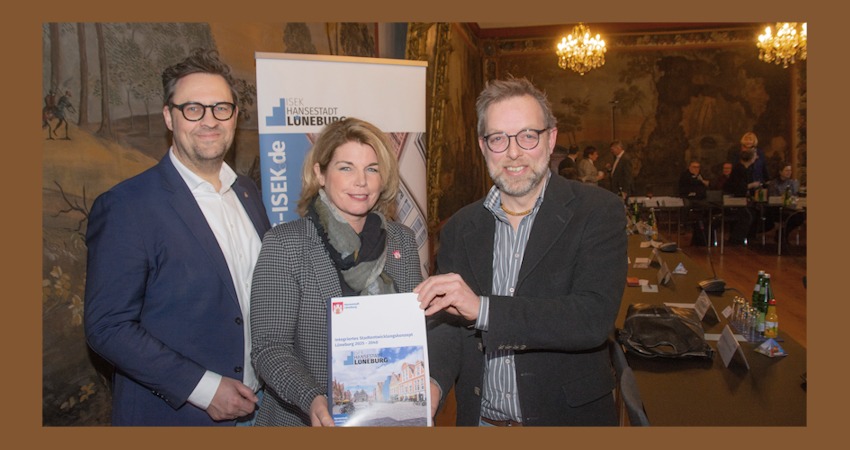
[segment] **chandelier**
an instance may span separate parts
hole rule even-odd
[[[770,26],[766,27],[764,33],[758,36],[759,59],[766,62],[780,64],[785,68],[799,60],[807,60],[807,23],[802,23],[798,29],[798,23],[775,23],[776,34],[774,35]]]
[[[559,67],[566,70],[568,68],[582,75],[595,68],[601,67],[605,62],[604,56],[607,49],[604,41],[600,38],[599,34],[592,38],[588,27],[580,23],[572,29],[571,35],[562,38],[561,42],[557,46],[558,63]]]

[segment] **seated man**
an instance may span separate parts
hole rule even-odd
[[[783,163],[777,177],[769,183],[769,191],[771,196],[784,196],[787,190],[788,195],[796,197],[799,192],[799,181],[792,178],[792,165]],[[788,244],[788,237],[791,232],[803,224],[806,219],[806,212],[800,212],[791,215],[785,224],[783,224],[781,236],[778,237],[784,245]],[[781,217],[776,217],[777,220],[781,220]]]
[[[710,181],[709,188],[711,190],[722,190],[725,183],[729,177],[731,173],[733,164],[729,162],[724,162],[722,165],[721,174],[716,177]]]
[[[690,162],[688,169],[683,172],[680,176],[678,184],[678,193],[681,198],[691,200],[704,200],[709,182],[703,178],[700,172],[701,165],[699,161],[694,160]],[[689,212],[689,220],[693,222],[691,246],[705,246],[707,242],[706,235],[706,223],[708,210],[700,206],[698,202],[692,202]]]

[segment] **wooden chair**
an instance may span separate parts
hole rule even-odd
[[[634,374],[628,363],[623,348],[612,338],[609,342],[609,349],[611,356],[612,364],[616,375],[617,383],[615,390],[615,399],[618,406],[621,426],[626,426],[626,419],[628,419],[628,426],[650,426],[649,420],[645,411]]]

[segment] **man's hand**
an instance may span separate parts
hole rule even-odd
[[[439,275],[431,276],[414,288],[413,292],[418,294],[418,299],[420,303],[420,308],[425,310],[425,315],[430,316],[444,309],[451,314],[461,316],[468,320],[477,320],[480,304],[480,297],[474,293],[460,276],[453,273]]]
[[[327,397],[323,395],[319,395],[312,401],[310,411],[311,426],[316,427],[335,427],[333,419],[329,413]]]
[[[218,421],[233,420],[251,413],[255,410],[258,398],[252,390],[236,379],[226,377],[222,377],[220,384],[214,395],[212,400],[206,411],[212,419]]]

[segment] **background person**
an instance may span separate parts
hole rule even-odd
[[[739,151],[739,159],[733,166],[730,175],[723,188],[723,194],[735,197],[751,197],[754,190],[760,187],[762,183],[753,179],[753,167],[756,157],[756,151],[752,148]],[[733,222],[730,227],[729,245],[743,245],[748,237],[752,237],[751,230],[755,228],[756,210],[750,206],[745,206],[732,209],[727,215]]]
[[[706,222],[711,218],[707,216],[708,210],[698,204],[700,200],[705,200],[709,181],[704,179],[701,174],[701,165],[699,161],[691,161],[686,169],[680,176],[678,184],[678,190],[679,196],[690,201],[691,207],[689,211],[690,217],[692,224],[692,233],[691,246],[705,246],[707,241],[706,238]]]
[[[799,193],[799,181],[792,178],[792,165],[783,163],[777,177],[769,183],[769,192],[771,196],[785,196],[786,189],[790,196],[796,197]],[[788,237],[791,232],[803,224],[806,220],[806,212],[798,212],[790,216],[782,228],[782,233],[780,237],[784,246],[788,244]],[[773,220],[781,220],[781,217],[774,215]]]
[[[249,316],[250,283],[262,236],[270,225],[254,181],[238,175],[222,160],[232,143],[237,124],[237,97],[229,68],[219,60],[216,51],[195,50],[188,58],[162,72],[164,98],[163,117],[174,139],[171,148],[157,166],[119,184],[97,198],[90,213],[87,233],[88,259],[86,286],[85,330],[90,347],[115,366],[112,413],[112,426],[136,425],[235,425],[237,418],[250,419],[257,405],[259,384],[250,362]]]
[[[709,190],[722,190],[731,173],[733,164],[729,162],[724,162],[721,167],[721,174],[710,180],[709,185]]]
[[[747,132],[742,137],[740,141],[740,150],[743,151],[752,150],[756,154],[752,164],[751,175],[752,181],[763,184],[767,182],[769,178],[767,166],[767,159],[764,150],[758,147],[758,139],[755,133],[751,132]]]
[[[556,122],[547,98],[525,78],[489,82],[477,100],[479,145],[494,185],[486,197],[453,214],[442,230],[437,258],[438,275],[431,276],[415,289],[427,317],[433,412],[454,385],[457,404],[457,426],[509,425],[514,426],[617,425],[618,417],[612,394],[614,382],[607,344],[621,303],[627,268],[626,220],[621,199],[608,191],[552,175],[548,168],[557,134]]]
[[[610,167],[610,190],[616,194],[621,195],[624,193],[628,196],[634,195],[634,184],[632,162],[631,157],[625,153],[622,141],[617,140],[610,143],[610,149],[613,156],[614,160]]]
[[[577,168],[579,180],[586,183],[596,184],[604,178],[604,173],[596,168],[595,163],[599,156],[597,149],[592,146],[587,146],[583,152],[583,158],[579,160]]]
[[[412,231],[406,226],[389,220],[394,213],[399,184],[398,164],[390,139],[375,126],[354,117],[326,126],[306,158],[302,172],[302,190],[298,205],[300,219],[275,226],[264,238],[253,280],[251,305],[254,360],[258,373],[267,385],[264,401],[257,420],[257,425],[284,426],[334,426],[328,408],[328,357],[327,300],[334,297],[410,292],[422,279],[417,245]]]
[[[578,173],[576,160],[578,151],[578,146],[570,146],[568,149],[568,155],[558,164],[558,174],[568,179],[577,180],[578,178]]]

